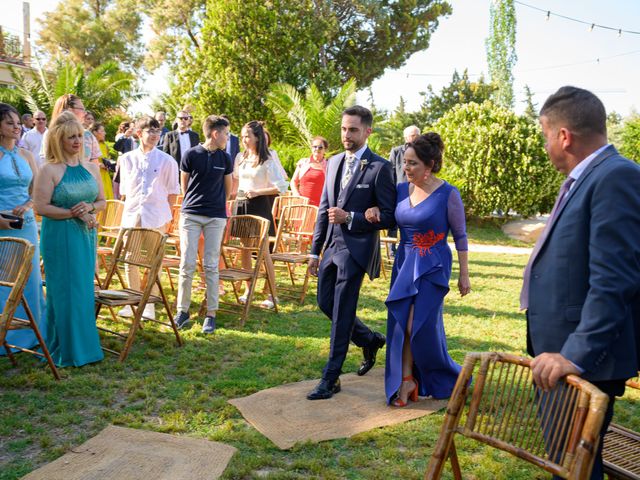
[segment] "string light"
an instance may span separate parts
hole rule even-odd
[[[547,22],[550,19],[551,15],[571,21],[589,26],[589,31],[593,31],[594,28],[597,28],[614,31],[618,33],[618,37],[625,33],[637,35],[640,35],[640,31],[625,30],[625,29],[598,24],[594,22],[589,22],[564,15],[552,12],[523,2],[518,0],[514,0],[514,3],[523,6],[533,9],[537,11],[545,13]]]

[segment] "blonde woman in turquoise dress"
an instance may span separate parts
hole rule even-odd
[[[24,291],[26,301],[43,335],[45,334],[44,316],[45,306],[39,262],[40,262],[38,235],[30,192],[33,177],[37,171],[37,164],[29,151],[16,147],[16,143],[20,136],[21,128],[19,115],[16,109],[8,104],[0,103],[0,211],[23,217],[22,229],[13,229],[10,221],[0,217],[0,237],[16,237],[26,239],[36,247],[32,263],[32,270]],[[34,347],[38,342],[32,330],[14,330],[7,333],[7,343],[26,348]],[[4,306],[10,290],[2,286],[0,290],[0,304]],[[20,318],[26,318],[26,313],[21,305],[16,314]],[[0,355],[6,354],[4,348],[0,347]]]
[[[41,233],[41,248],[47,283],[47,343],[54,362],[59,366],[80,366],[102,360],[103,356],[95,320],[93,278],[96,253],[96,212],[105,207],[104,194],[98,166],[82,159],[84,129],[72,112],[62,112],[50,127],[46,149],[46,161],[36,179],[34,193],[35,209],[43,218]]]

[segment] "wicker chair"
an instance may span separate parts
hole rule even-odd
[[[285,207],[289,206],[302,205],[308,205],[308,198],[299,196],[288,195],[286,196],[279,196],[275,197],[274,202],[272,208],[272,214],[275,224],[276,228],[278,227],[280,218]]]
[[[171,309],[158,276],[162,263],[166,239],[165,235],[156,230],[141,228],[122,228],[114,248],[114,261],[108,273],[104,283],[104,290],[109,290],[117,270],[127,265],[144,270],[146,284],[140,292],[129,288],[118,289],[119,297],[114,297],[112,292],[99,291],[96,296],[96,319],[103,305],[108,307],[114,322],[125,323],[114,312],[114,307],[130,305],[134,311],[134,315],[130,322],[126,333],[119,332],[99,326],[99,330],[113,335],[125,341],[124,346],[120,352],[112,349],[103,347],[105,351],[118,355],[122,363],[128,355],[135,338],[137,330],[141,327],[141,320],[145,306],[149,303],[163,303],[168,317],[168,322],[163,322],[159,320],[148,319],[172,329],[178,345],[183,345],[171,313]],[[161,296],[151,295],[154,284],[158,289]]]
[[[304,303],[310,276],[308,269],[305,270],[300,293],[291,295],[300,288],[296,280],[296,266],[308,263],[308,255],[318,212],[318,208],[310,205],[298,205],[294,206],[286,206],[282,212],[275,241],[274,252],[270,255],[274,263],[280,262],[285,263],[292,287],[288,289],[280,288],[280,291],[286,291],[281,296],[289,296],[299,299],[300,304]]]
[[[462,479],[454,443],[454,435],[458,434],[510,453],[559,477],[575,480],[588,478],[593,465],[594,455],[598,448],[599,435],[609,398],[590,383],[576,376],[569,375],[550,392],[544,392],[533,384],[530,366],[530,359],[508,354],[492,353],[469,353],[466,358],[449,403],[440,435],[426,471],[425,479],[440,479],[445,462],[449,457],[455,479]],[[478,364],[471,398],[464,425],[461,420],[474,369]]]
[[[616,424],[610,423],[604,438],[603,453],[603,459],[604,471],[608,474],[610,479],[640,480],[640,433],[631,430]],[[640,377],[634,377],[625,383],[629,388],[640,389]]]
[[[226,227],[221,250],[224,263],[224,267],[219,269],[219,277],[221,281],[231,282],[237,304],[230,304],[226,302],[220,302],[220,311],[231,313],[237,313],[232,308],[240,303],[237,283],[244,281],[250,282],[246,300],[242,308],[240,319],[242,327],[246,323],[253,298],[258,279],[262,277],[266,278],[268,288],[271,294],[275,299],[275,279],[271,279],[266,273],[262,274],[266,255],[269,255],[268,248],[269,234],[269,220],[260,217],[249,215],[240,215],[229,218]],[[234,265],[233,259],[242,256],[243,253],[250,255],[252,259],[252,268],[244,268]],[[276,314],[278,305],[274,305]]]
[[[25,239],[4,237],[0,240],[0,286],[10,289],[9,295],[0,314],[0,345],[4,347],[10,360],[14,366],[18,366],[11,349],[33,354],[45,358],[55,378],[61,380],[58,371],[51,357],[23,293],[25,287],[32,269],[32,263],[35,247]],[[8,343],[6,337],[9,330],[32,329],[38,341],[38,347],[42,350],[42,354],[34,349],[28,349]],[[28,319],[22,319],[15,317],[16,311],[21,304]]]
[[[173,251],[166,251],[162,261],[162,267],[167,274],[171,290],[175,292],[175,286],[171,274],[171,269],[175,270],[179,269],[180,261],[180,232],[179,227],[181,212],[181,205],[175,204],[171,207],[172,219],[168,226],[166,231],[167,237],[165,248],[173,250]]]

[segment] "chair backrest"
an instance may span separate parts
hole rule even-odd
[[[259,265],[262,260],[262,257],[267,247],[269,238],[269,221],[261,217],[250,215],[238,215],[233,216],[228,219],[222,244],[222,252],[225,259],[225,250],[246,251],[257,254],[256,260]]]
[[[274,252],[291,252],[306,253],[306,250],[310,247],[318,212],[318,208],[311,205],[284,206],[278,225],[278,229],[274,246]]]
[[[577,480],[588,477],[593,464],[594,454],[598,449],[599,435],[609,398],[590,383],[576,376],[568,376],[549,392],[544,392],[533,383],[530,367],[530,359],[514,355],[497,353],[469,353],[466,358],[448,406],[440,438],[430,461],[425,478],[439,478],[455,433],[506,451],[553,474],[564,478]],[[474,369],[476,369],[472,395],[464,425],[460,422]],[[449,439],[444,439],[448,431]]]
[[[287,195],[289,196],[276,196],[272,208],[272,214],[273,218],[276,223],[278,222],[281,216],[283,209],[287,206],[304,205],[308,205],[308,198],[299,196]]]
[[[114,231],[119,229],[121,225],[121,222],[124,209],[124,202],[117,200],[106,200],[106,205],[105,209],[99,212],[97,218],[101,230]]]
[[[177,204],[171,205],[172,218],[168,226],[166,231],[167,235],[172,236],[180,236],[179,225],[181,214],[181,205]]]
[[[140,267],[147,270],[145,273],[149,280],[146,290],[150,290],[155,278],[156,278],[161,267],[167,235],[153,229],[139,228],[122,228],[119,234],[114,248],[113,259],[113,263],[104,283],[107,289],[117,268],[120,268],[127,264],[133,266]]]
[[[13,317],[17,308],[21,302],[24,288],[27,282],[32,269],[32,263],[35,247],[25,239],[8,237],[0,237],[0,287],[11,288],[4,306],[0,314],[0,346],[5,342],[8,323]]]

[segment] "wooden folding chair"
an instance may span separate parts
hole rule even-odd
[[[393,245],[397,245],[399,241],[397,237],[389,236],[389,230],[383,230],[380,237],[380,241],[385,248],[386,254],[381,257],[381,273],[386,280],[387,276],[386,271],[387,267],[392,267],[393,263],[392,249],[391,246]]]
[[[251,215],[230,216],[227,223],[223,240],[221,251],[224,262],[224,268],[220,268],[219,273],[220,280],[232,283],[234,294],[238,303],[240,303],[237,283],[244,281],[250,281],[250,286],[247,293],[247,297],[241,312],[241,327],[246,323],[258,279],[262,277],[266,278],[267,285],[271,295],[275,300],[275,280],[266,275],[265,258],[269,254],[268,250],[269,232],[269,220],[260,217]],[[232,257],[242,257],[243,252],[252,256],[252,264],[251,268],[234,265]],[[231,313],[237,313],[230,308],[235,305],[220,301],[220,311]],[[274,301],[275,312],[277,313],[277,305]],[[265,274],[261,273],[264,268]]]
[[[171,328],[175,336],[177,343],[181,346],[182,342],[171,313],[171,309],[159,279],[159,275],[167,236],[156,230],[143,228],[122,228],[118,237],[113,253],[114,260],[105,280],[104,289],[96,293],[96,319],[103,305],[108,307],[114,322],[127,323],[115,314],[114,307],[131,306],[134,314],[128,326],[128,331],[124,333],[99,326],[99,330],[113,335],[125,341],[121,352],[112,349],[103,347],[105,351],[118,355],[121,362],[126,359],[133,343],[137,331],[141,326],[141,320],[144,308],[149,303],[163,303],[168,317],[167,323],[153,319],[147,319]],[[117,270],[126,265],[135,268],[141,268],[144,272],[143,278],[147,281],[141,291],[126,288],[109,290]],[[154,284],[158,289],[161,296],[151,295]]]
[[[171,269],[176,270],[179,268],[180,262],[180,232],[179,227],[181,212],[181,204],[175,204],[171,207],[172,219],[168,226],[166,231],[167,237],[165,248],[173,251],[166,251],[162,261],[162,267],[167,274],[171,290],[175,292],[175,286],[171,274]]]
[[[23,293],[32,269],[32,263],[35,247],[25,239],[6,237],[0,237],[0,286],[11,289],[0,316],[0,344],[5,348],[8,357],[14,366],[18,366],[12,349],[33,354],[46,359],[56,380],[61,380],[58,372]],[[7,342],[7,331],[29,329],[33,331],[39,344],[31,349],[24,348]],[[28,319],[20,319],[15,316],[17,309],[21,304]],[[42,353],[35,350],[41,348]]]
[[[603,453],[603,460],[604,472],[607,473],[610,479],[629,480],[640,480],[640,433],[634,431],[614,423],[610,423],[604,438]],[[640,389],[640,377],[636,376],[625,383],[629,388]]]
[[[530,359],[502,353],[471,353],[466,356],[464,364],[450,399],[440,435],[426,471],[425,478],[431,480],[441,478],[445,462],[449,457],[455,479],[462,479],[454,442],[454,435],[458,434],[512,454],[544,470],[565,479],[577,480],[589,478],[595,454],[598,450],[599,436],[608,402],[608,396],[586,381],[576,376],[569,375],[550,392],[544,392],[533,384],[530,366]],[[474,369],[477,365],[471,399],[464,424],[461,423]]]
[[[286,195],[288,196],[279,196],[275,197],[274,202],[272,208],[272,215],[275,223],[275,227],[278,228],[280,218],[285,207],[289,206],[302,205],[308,205],[308,198],[300,196]]]
[[[317,207],[309,205],[297,205],[295,206],[286,206],[282,211],[274,246],[274,251],[271,256],[273,262],[283,262],[287,268],[292,288],[286,289],[280,287],[281,292],[294,292],[298,290],[299,281],[296,277],[296,266],[308,264],[308,258],[318,211]],[[295,295],[279,294],[284,297],[288,296],[294,298],[299,298],[300,304],[304,303],[310,276],[309,272],[306,268],[302,281],[301,292]]]
[[[101,265],[107,273],[109,269],[109,262],[113,253],[113,248],[121,226],[122,217],[124,209],[124,202],[117,200],[106,200],[106,208],[97,214],[97,220],[99,225],[97,235],[97,255],[99,264],[97,265],[95,275],[98,285],[102,284],[99,275],[98,269]],[[124,280],[120,278],[121,283]]]

